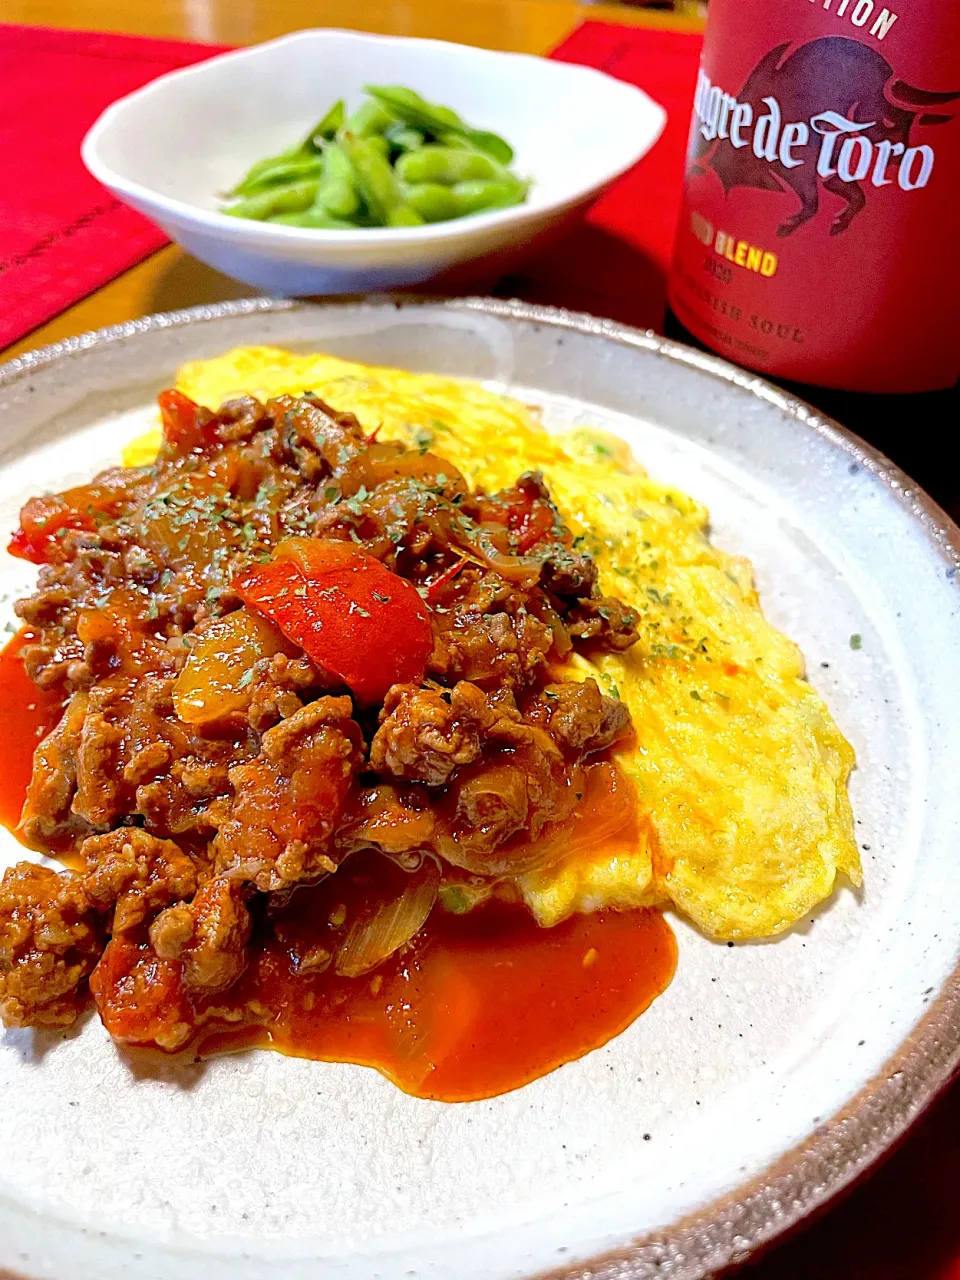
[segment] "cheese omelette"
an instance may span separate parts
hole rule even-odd
[[[672,904],[709,936],[719,939],[757,939],[782,932],[832,892],[839,872],[858,885],[861,872],[846,784],[855,756],[817,692],[804,679],[804,661],[796,645],[770,625],[761,610],[748,561],[722,553],[707,539],[708,512],[692,498],[652,481],[621,440],[589,429],[551,436],[527,406],[471,382],[354,364],[328,355],[298,355],[268,347],[248,347],[184,366],[176,380],[179,390],[209,408],[244,392],[262,398],[310,390],[338,410],[354,412],[366,429],[446,456],[473,485],[492,491],[511,485],[522,471],[541,470],[565,521],[597,563],[601,590],[619,597],[640,612],[639,642],[626,652],[605,654],[594,663],[578,656],[566,676],[595,676],[602,690],[627,702],[636,730],[636,743],[617,752],[618,765],[635,781],[642,813],[641,838],[631,846],[597,855],[581,852],[518,879],[519,891],[541,925],[553,925],[576,911]],[[123,455],[128,466],[153,461],[160,432],[135,441]]]

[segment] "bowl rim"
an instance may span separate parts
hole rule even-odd
[[[234,240],[260,239],[265,249],[268,243],[352,249],[378,246],[404,246],[460,239],[490,228],[528,223],[582,204],[624,174],[656,145],[668,120],[665,108],[644,90],[594,68],[575,63],[557,62],[531,54],[496,50],[430,38],[386,35],[334,27],[306,28],[259,43],[222,52],[199,62],[164,73],[108,105],[85,134],[80,147],[82,161],[95,179],[122,196],[145,203],[160,214]],[[232,217],[161,193],[145,183],[125,177],[100,157],[99,146],[132,102],[152,97],[167,82],[201,77],[211,65],[227,60],[241,61],[256,58],[266,49],[308,41],[322,42],[330,39],[350,42],[444,47],[467,52],[479,61],[547,64],[565,74],[612,88],[625,102],[632,101],[650,117],[650,128],[619,165],[600,180],[577,186],[567,194],[542,204],[528,203],[422,226],[398,228],[359,228],[351,231],[292,227]]]
[[[614,1250],[530,1276],[535,1280],[696,1280],[741,1263],[819,1211],[879,1162],[960,1071],[960,962],[945,979],[910,1032],[879,1071],[847,1103],[756,1176],[661,1229],[641,1235]],[[361,306],[389,311],[435,308],[577,332],[664,358],[680,370],[688,367],[774,406],[810,432],[825,439],[874,476],[916,521],[953,580],[960,581],[960,529],[929,495],[878,450],[829,417],[766,380],[719,357],[626,324],[566,309],[491,297],[378,294],[341,297],[321,302],[254,297],[153,314],[86,333],[28,352],[0,366],[0,388],[13,386],[40,368],[158,330],[194,326],[228,317]]]

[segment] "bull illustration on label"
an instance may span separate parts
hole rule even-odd
[[[820,187],[844,201],[830,228],[832,236],[844,232],[866,203],[865,187],[897,187],[906,192],[927,186],[936,159],[932,145],[913,143],[914,130],[954,120],[954,111],[937,110],[960,99],[960,91],[935,92],[917,88],[898,78],[889,63],[873,49],[851,38],[830,36],[795,46],[788,42],[775,47],[757,64],[736,98],[711,82],[701,70],[694,102],[696,125],[692,137],[691,171],[698,175],[712,169],[728,193],[736,185],[779,192],[792,191],[799,198],[800,208],[777,228],[780,237],[790,235],[818,213]]]

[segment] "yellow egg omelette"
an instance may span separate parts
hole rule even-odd
[[[567,675],[595,676],[602,690],[627,702],[636,731],[635,744],[616,753],[618,764],[636,783],[643,818],[640,844],[600,854],[578,853],[519,879],[518,890],[541,925],[552,925],[577,911],[672,904],[710,937],[725,940],[757,939],[782,932],[832,893],[839,873],[858,886],[862,874],[846,787],[855,756],[818,693],[806,682],[801,651],[765,619],[754,588],[750,563],[713,547],[706,534],[709,513],[692,498],[654,482],[618,438],[589,429],[550,435],[527,406],[472,382],[351,363],[325,354],[299,355],[268,347],[247,347],[182,367],[175,385],[194,400],[212,408],[240,394],[268,397],[312,391],[338,410],[353,412],[366,428],[447,457],[473,485],[491,491],[510,486],[523,471],[541,470],[564,520],[597,563],[601,591],[618,596],[640,612],[639,642],[624,653],[608,653],[594,663],[578,656]],[[159,444],[159,431],[135,441],[123,454],[127,466],[152,462]]]

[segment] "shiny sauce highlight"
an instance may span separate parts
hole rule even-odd
[[[287,907],[271,916],[261,900],[250,966],[238,983],[198,1012],[208,1020],[194,1048],[200,1056],[267,1046],[292,1056],[372,1066],[408,1094],[448,1102],[485,1099],[515,1089],[603,1045],[628,1027],[668,985],[677,966],[674,934],[657,910],[579,914],[550,929],[539,928],[525,907],[497,898],[460,915],[437,905],[412,943],[367,975],[347,979],[332,971],[296,973],[288,939],[298,928],[322,942],[325,931],[385,874],[379,854],[354,856],[334,878],[296,892]],[[57,723],[60,701],[39,691],[25,675],[19,649],[33,637],[23,630],[0,654],[0,820],[12,830],[19,820],[37,741]],[[608,839],[613,853],[631,833],[622,824],[597,822],[615,797],[595,795],[563,830],[550,836],[569,851],[584,845],[595,855]],[[387,879],[406,874],[389,863]],[[380,862],[374,878],[370,858]],[[288,929],[276,927],[285,916]]]

